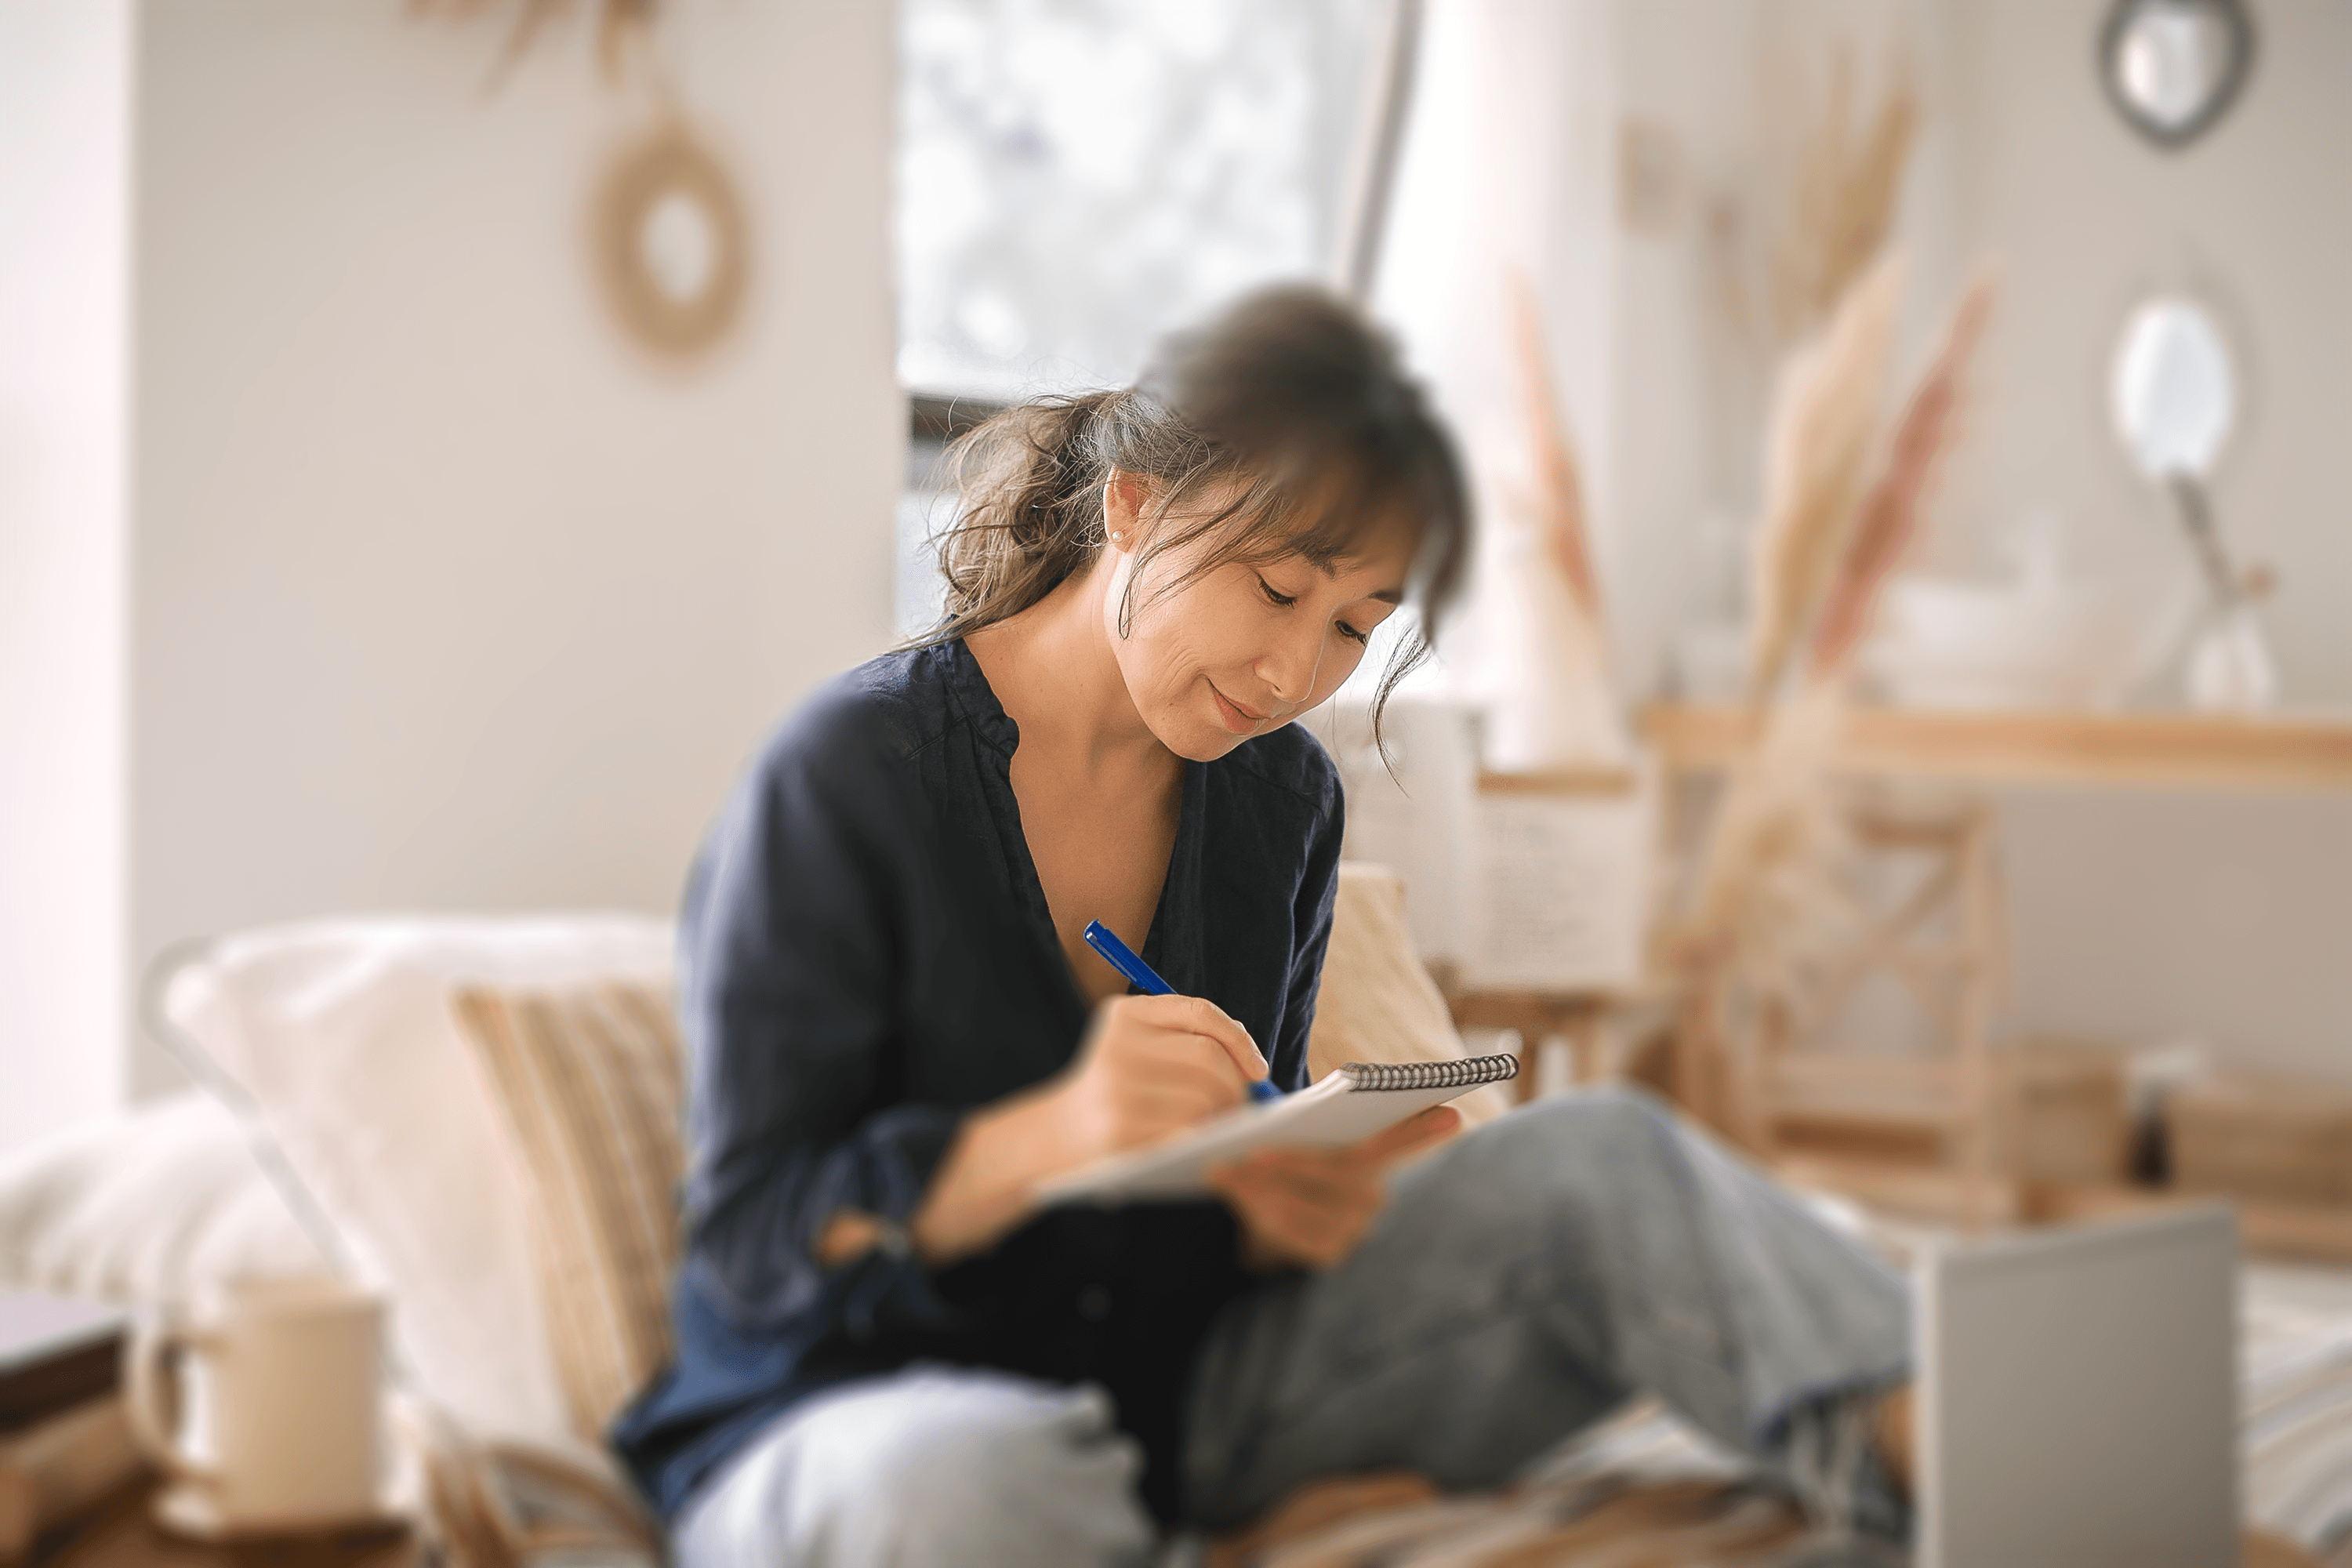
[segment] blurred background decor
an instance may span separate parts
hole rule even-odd
[[[721,162],[684,120],[671,118],[613,158],[597,191],[591,233],[598,273],[616,319],[640,346],[666,357],[691,358],[723,342],[741,310],[750,268],[750,226],[736,185]]]
[[[1347,781],[1350,892],[1387,970],[1329,1010],[1332,1023],[1417,1053],[1515,1031],[1544,1090],[1623,1071],[1677,1094],[1783,1170],[1867,1199],[1884,1237],[2228,1194],[2248,1246],[2246,1500],[2317,1556],[2352,1542],[2339,1394],[2352,1356],[2352,1205],[2343,1184],[2352,979],[2352,542],[2341,495],[2352,193],[2329,160],[2352,140],[2352,14],[2337,0],[1652,0],[1209,3],[416,0],[0,0],[0,1284],[128,1304],[173,1298],[203,1278],[340,1266],[268,1180],[293,1150],[335,1178],[429,1362],[473,1402],[457,1427],[510,1424],[577,1441],[539,1307],[528,1196],[469,1047],[394,1029],[384,1060],[439,1063],[409,1121],[383,1095],[287,1125],[276,1164],[135,1018],[137,977],[184,938],[398,911],[635,910],[656,955],[694,846],[755,737],[820,680],[929,623],[940,444],[1009,397],[1125,378],[1152,339],[1257,282],[1313,277],[1353,291],[1396,336],[1456,433],[1488,529],[1465,614],[1391,709],[1389,759],[1370,747],[1360,688],[1311,718]],[[608,226],[605,256],[658,299],[710,304],[731,257],[743,282],[697,348],[636,353],[584,234],[600,184],[675,111],[691,137]],[[1998,262],[2001,300],[1967,355],[1965,416],[1932,441],[1934,485],[1900,484],[1888,454],[1979,256]],[[448,1427],[443,1491],[487,1510],[487,1561],[525,1554],[497,1521],[589,1516]],[[447,1024],[449,977],[407,974],[402,1016]],[[51,1454],[29,1425],[0,1436],[0,1471]]]
[[[1859,111],[1853,45],[1842,39],[1830,52],[1824,80],[1798,67],[1782,104],[1801,107],[1780,174],[1783,193],[1771,210],[1767,247],[1766,317],[1774,342],[1785,348],[1813,331],[1843,301],[1852,284],[1882,253],[1891,233],[1917,131],[1918,102],[1909,66],[1898,54],[1884,64],[1876,104]]]
[[[2007,570],[2000,574],[1904,572],[1888,584],[1879,626],[1864,655],[1864,668],[1886,700],[1898,706],[1998,711],[2110,710],[2120,707],[2175,655],[2197,599],[2192,586],[2178,574],[2093,576],[2066,554],[2062,525],[2053,514],[2041,512],[2006,539]]]
[[[1980,279],[1962,297],[1942,346],[1883,447],[1876,440],[1879,367],[1869,354],[1824,357],[1834,371],[1815,370],[1814,351],[1801,351],[1782,383],[1781,404],[1839,408],[1837,419],[1780,415],[1783,514],[1832,541],[1827,561],[1766,601],[1780,605],[1755,667],[1768,682],[1790,670],[1790,688],[1759,687],[1750,749],[1733,763],[1698,858],[1687,910],[1672,920],[1663,944],[1683,988],[1679,1091],[1706,1119],[1759,1150],[1770,1149],[1780,1054],[1818,1026],[1849,987],[1843,957],[1875,928],[1841,885],[1841,864],[1872,838],[1901,845],[1928,830],[1885,824],[1883,813],[1858,817],[1833,775],[1832,756],[1853,667],[1879,592],[1917,531],[1930,483],[1957,437],[1961,383],[1991,303],[1991,285]],[[1960,999],[1958,1018],[1943,1021],[1963,1077],[1953,1084],[1971,1121],[1984,1120],[1976,1059],[1983,1024],[1982,997]],[[1853,322],[1885,319],[1899,270],[1890,261],[1853,285],[1853,298],[1824,342],[1867,340]],[[1971,904],[1982,900],[1974,831],[1963,834],[1944,875]],[[1984,945],[1981,917],[1965,914],[1962,944]],[[1965,953],[1961,985],[1979,976],[1990,955]],[[1876,470],[1865,487],[1856,469]]]
[[[1482,704],[1489,716],[1482,737],[1485,763],[1497,772],[1518,773],[1626,766],[1631,756],[1620,693],[1612,672],[1608,626],[1592,549],[1582,474],[1546,359],[1540,311],[1527,279],[1515,271],[1505,281],[1514,368],[1518,387],[1527,471],[1505,477],[1496,490],[1503,504],[1486,520],[1497,537],[1491,547],[1507,562],[1498,577],[1513,592],[1487,606],[1490,637],[1511,655],[1498,659]]]
[[[2159,148],[2177,149],[2194,142],[2229,111],[2254,66],[2255,31],[2243,0],[2116,0],[2098,38],[2101,79],[2119,116]]]
[[[2276,698],[2277,676],[2253,608],[2273,585],[2268,573],[2237,566],[2223,541],[2210,497],[2210,481],[2239,422],[2241,395],[2230,349],[2211,310],[2190,295],[2158,295],[2136,305],[2116,342],[2108,387],[2114,430],[2137,472],[2175,504],[2208,591],[2208,602],[2186,665],[2186,694],[2192,708],[2237,711],[2266,709]]]
[[[596,183],[587,230],[593,266],[614,317],[636,346],[660,360],[688,362],[722,342],[740,314],[751,270],[751,226],[738,183],[686,110],[661,53],[659,0],[599,0],[593,24],[600,79],[617,95],[646,100],[652,125],[613,153]],[[511,11],[507,35],[488,75],[487,90],[494,95],[572,7],[562,0],[407,0],[412,15],[462,22]]]
[[[486,89],[495,92],[546,37],[554,25],[572,16],[576,8],[572,0],[405,0],[412,16],[464,22],[497,13],[511,15],[506,36],[487,76]],[[600,73],[608,86],[619,86],[633,73],[656,68],[654,35],[662,0],[593,0],[594,50]]]

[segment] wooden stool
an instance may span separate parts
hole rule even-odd
[[[1611,993],[1600,991],[1470,991],[1455,989],[1440,979],[1455,1027],[1516,1031],[1522,1042],[1521,1071],[1512,1082],[1514,1100],[1523,1104],[1536,1094],[1536,1059],[1543,1042],[1555,1037],[1564,1039],[1570,1050],[1571,1082],[1591,1083],[1601,1075],[1601,1023],[1617,998]]]

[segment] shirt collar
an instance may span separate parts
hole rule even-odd
[[[976,734],[1009,759],[1019,744],[1018,724],[1007,714],[962,637],[956,637],[936,646],[944,666],[945,686],[950,700],[971,723]]]

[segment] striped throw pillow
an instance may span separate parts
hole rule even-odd
[[[559,1379],[572,1424],[584,1438],[598,1440],[610,1418],[666,1362],[670,1352],[666,1294],[679,1247],[676,1189],[683,1170],[680,1126],[683,1057],[667,991],[639,984],[595,984],[565,990],[510,991],[470,984],[454,989],[451,1005],[461,1032],[478,1054],[533,1199],[529,1215],[540,1294]]]

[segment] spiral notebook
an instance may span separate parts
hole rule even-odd
[[[1457,1098],[1482,1085],[1516,1078],[1519,1065],[1511,1055],[1494,1055],[1451,1060],[1399,1064],[1349,1063],[1307,1089],[1272,1102],[1249,1104],[1141,1149],[1123,1152],[1040,1184],[1037,1195],[1049,1204],[1090,1203],[1103,1205],[1192,1199],[1206,1195],[1205,1173],[1266,1147],[1346,1147],[1426,1109]]]

